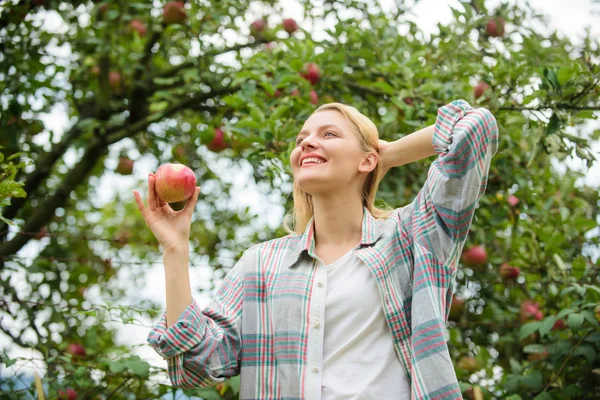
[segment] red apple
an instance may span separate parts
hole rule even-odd
[[[294,88],[290,93],[291,96],[296,97],[300,97],[300,92],[298,88]]]
[[[292,34],[299,29],[299,27],[295,20],[291,18],[287,18],[289,19],[283,19],[282,24],[283,28],[287,33],[291,35]]]
[[[462,261],[465,265],[470,266],[483,266],[487,261],[487,253],[484,247],[480,245],[476,246],[473,246],[462,252]]]
[[[171,1],[164,5],[163,12],[163,19],[166,25],[175,24],[181,24],[186,20],[187,16],[184,3],[180,1]]]
[[[123,175],[131,175],[133,171],[134,163],[135,162],[127,157],[119,157],[119,162],[116,169],[116,172]]]
[[[316,85],[318,82],[320,78],[320,71],[318,67],[315,63],[307,63],[304,67],[304,69],[301,74],[301,76],[309,81],[312,85]]]
[[[465,306],[465,300],[459,298],[455,296],[454,295],[450,307],[449,318],[453,320],[458,320],[462,314]]]
[[[108,76],[109,84],[112,89],[116,91],[120,89],[121,88],[122,78],[120,73],[116,71],[110,71]]]
[[[260,18],[251,23],[250,27],[250,31],[253,36],[256,36],[263,32],[267,26],[267,22],[264,18]]]
[[[496,17],[491,19],[487,22],[486,29],[487,34],[492,37],[500,37],[504,35],[505,21],[502,17]]]
[[[216,153],[220,152],[228,147],[228,145],[225,139],[225,135],[222,129],[220,128],[216,128],[215,130],[215,134],[211,142],[206,145],[208,149]]]
[[[192,170],[188,167],[182,164],[176,163],[168,163],[160,166],[155,174],[155,187],[157,196],[165,202],[170,203],[180,202],[189,199],[193,194],[196,186],[196,178]]]
[[[516,196],[512,195],[510,195],[507,200],[508,204],[512,207],[517,207],[515,206],[519,203],[519,199]]]
[[[520,273],[520,269],[517,267],[510,266],[509,264],[505,263],[503,263],[500,268],[500,275],[503,279],[508,280],[513,280],[519,277]]]
[[[481,97],[486,91],[490,89],[490,88],[489,84],[483,81],[480,81],[474,88],[474,95],[475,99],[477,99]]]
[[[520,318],[521,322],[525,322],[532,319],[539,320],[543,319],[543,313],[540,311],[539,306],[535,301],[530,300],[526,300],[521,304],[520,309]]]
[[[147,31],[147,29],[144,23],[136,19],[135,19],[130,22],[130,27],[132,30],[137,32],[142,37],[146,35]]]
[[[317,105],[318,103],[318,95],[316,91],[315,90],[311,90],[310,94],[311,102],[312,104]]]
[[[76,400],[77,398],[77,392],[73,389],[71,388],[67,388],[66,392],[61,390],[58,391],[58,398],[61,400]]]
[[[80,344],[74,343],[70,343],[67,348],[67,353],[69,353],[73,355],[74,356],[78,356],[85,357],[86,355],[86,351],[84,347]]]
[[[566,325],[563,319],[557,319],[552,328],[552,331],[561,330],[565,329],[566,327]]]

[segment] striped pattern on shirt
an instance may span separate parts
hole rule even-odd
[[[368,267],[376,280],[385,317],[393,338],[395,350],[411,388],[411,399],[448,400],[462,398],[445,338],[446,324],[452,297],[452,283],[455,278],[460,256],[479,200],[485,191],[490,164],[498,145],[498,128],[494,116],[485,108],[473,108],[465,100],[456,100],[438,109],[432,144],[438,156],[430,167],[425,184],[411,203],[396,209],[386,220],[377,220],[364,207],[360,248],[354,252]],[[308,318],[317,263],[300,263],[301,256],[315,258],[314,228],[312,218],[302,235],[290,235],[251,246],[228,273],[211,303],[201,309],[194,299],[170,328],[166,328],[166,311],[148,335],[148,342],[167,361],[170,380],[175,387],[190,388],[213,385],[241,373],[240,400],[277,399],[297,400],[306,398],[304,383],[308,368],[306,355],[309,331]]]

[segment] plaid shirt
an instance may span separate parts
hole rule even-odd
[[[485,191],[490,162],[497,150],[498,130],[494,116],[485,108],[474,109],[465,100],[456,100],[438,109],[432,144],[438,156],[429,169],[427,180],[412,203],[397,209],[385,220],[377,220],[364,207],[361,242],[354,251],[376,278],[384,314],[391,333],[395,349],[411,388],[411,399],[462,399],[461,394],[445,338],[447,319],[452,296],[452,283],[456,274],[460,256],[479,200]],[[207,307],[200,308],[194,299],[182,313],[177,322],[166,329],[166,312],[149,333],[148,341],[167,362],[170,380],[175,387],[190,388],[212,385],[241,373],[240,399],[307,399],[306,377],[312,372],[307,363],[307,349],[310,332],[308,319],[315,282],[316,262],[300,263],[302,257],[316,258],[312,218],[302,235],[293,234],[251,246],[227,274],[214,299]]]

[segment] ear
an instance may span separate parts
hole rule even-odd
[[[368,173],[375,169],[376,166],[379,161],[377,153],[373,152],[370,152],[370,153],[364,156],[362,161],[358,168],[359,172],[366,172]]]

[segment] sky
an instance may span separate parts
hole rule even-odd
[[[599,14],[593,14],[593,10],[600,14],[600,5],[592,5],[592,0],[532,0],[528,2],[538,10],[548,15],[549,19],[548,27],[540,26],[539,29],[553,28],[575,41],[580,40],[586,26],[593,26],[592,31],[596,37],[600,37]],[[243,165],[240,173],[232,174],[226,168],[227,160],[220,160],[208,151],[203,156],[222,163],[220,168],[215,169],[229,172],[221,177],[234,183],[232,195],[240,209],[250,205],[252,211],[266,218],[258,223],[274,227],[280,225],[284,210],[276,199],[268,197],[252,184],[250,164]],[[114,197],[116,188],[125,196],[132,196],[131,191],[137,188],[145,199],[145,188],[136,187],[138,179],[147,175],[147,171],[154,171],[157,166],[152,159],[142,157],[136,164],[133,176],[122,176],[107,172],[98,184],[106,190],[99,190],[103,197],[98,201],[109,201]],[[460,8],[458,0],[421,0],[415,8],[412,18],[425,33],[435,32],[438,22],[445,24],[452,19],[451,7]],[[145,320],[141,326],[113,324],[118,331],[116,339],[119,343],[137,346],[134,352],[155,366],[166,368],[166,363],[149,345],[143,346],[153,321]],[[136,288],[136,297],[129,299],[128,304],[136,299],[151,299],[161,304],[164,310],[165,302],[164,271],[160,259],[157,263],[147,266],[146,285],[141,288]],[[210,268],[199,268],[194,270],[190,277],[193,295],[201,306],[211,300],[208,295],[198,295],[198,289],[205,286],[210,279]],[[52,112],[42,118],[47,126],[56,133],[63,133],[68,123],[63,107],[57,105]],[[23,371],[37,369],[42,376],[46,370],[41,362],[25,364],[18,364],[2,374],[9,374],[17,368]],[[600,166],[596,165],[588,172],[585,183],[596,187],[600,186]],[[290,1],[282,18],[297,18],[302,12],[296,1]],[[38,252],[42,241],[28,244],[21,252],[20,256],[31,257]],[[60,19],[47,14],[44,18],[47,29],[60,29]],[[96,290],[90,290],[86,295],[89,301],[95,304],[103,303],[102,295]],[[18,356],[40,358],[32,355],[32,351],[13,348],[9,353],[10,358]],[[577,160],[568,160],[567,164],[572,168],[583,169],[583,164]],[[384,8],[393,7],[396,0],[379,0]],[[128,278],[125,271],[116,276],[117,281],[126,282]],[[111,153],[117,155],[123,144],[117,144],[111,148]],[[587,129],[599,129],[600,123],[595,122],[588,125]],[[114,168],[114,161],[109,159],[106,163],[107,170]],[[500,3],[499,1],[487,1],[486,5],[490,8]],[[594,147],[596,154],[600,154],[600,144],[596,143]],[[160,378],[161,382],[168,383],[166,373]],[[564,166],[556,164],[557,170],[564,170]],[[8,339],[0,333],[0,341]],[[298,21],[305,28],[312,29],[302,22]],[[66,154],[74,160],[74,154]],[[257,15],[262,10],[256,9]]]

